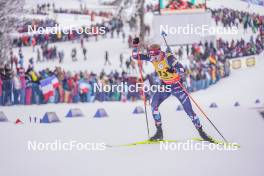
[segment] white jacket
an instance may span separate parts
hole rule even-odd
[[[14,89],[18,90],[21,89],[22,85],[21,86],[21,82],[18,76],[14,76],[13,81],[13,83]]]

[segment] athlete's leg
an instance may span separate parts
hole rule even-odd
[[[160,111],[159,113],[158,109],[161,103],[171,95],[171,93],[169,92],[156,92],[153,97],[152,100],[151,106],[152,110],[153,117],[155,121],[155,123],[157,130],[155,134],[149,139],[154,141],[157,140],[163,140],[163,134],[161,118]]]
[[[172,95],[176,96],[181,103],[184,109],[184,110],[190,118],[197,129],[201,128],[200,120],[199,119],[193,110],[192,107],[190,100],[187,94],[186,93],[179,84],[180,83],[177,83],[172,86]]]
[[[169,92],[156,92],[153,97],[152,99],[151,106],[153,118],[155,122],[155,124],[156,126],[160,124],[161,124],[161,115],[158,109],[161,103],[171,95],[171,93]]]
[[[190,100],[188,95],[179,84],[178,82],[177,84],[173,85],[172,88],[172,94],[178,98],[182,105],[185,111],[192,121],[197,130],[198,130],[200,137],[207,141],[212,142],[214,142],[214,140],[209,136],[205,133],[203,129],[199,119],[193,110],[192,107]]]

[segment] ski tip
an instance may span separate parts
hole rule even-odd
[[[241,147],[240,144],[231,142],[227,142],[214,139],[212,140],[215,141],[210,143],[217,144],[218,144],[233,147],[231,146],[236,147],[240,148]],[[193,138],[190,140],[197,141],[201,141],[210,142],[208,141],[207,141],[201,138]]]

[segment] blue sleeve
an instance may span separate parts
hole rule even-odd
[[[168,57],[167,55],[167,62],[170,67],[171,68],[175,69],[178,74],[183,75],[184,75],[185,71],[183,65],[179,62],[177,60],[173,55],[169,55]]]
[[[134,48],[132,52],[132,58],[136,60],[140,60],[139,59],[141,60],[150,61],[150,59],[147,55],[143,54],[139,54],[140,55],[140,59],[138,56],[138,50],[137,48]]]

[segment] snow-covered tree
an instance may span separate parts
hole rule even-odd
[[[0,0],[0,63],[3,63],[8,60],[11,47],[12,43],[11,36],[10,34],[15,31],[15,29],[17,25],[16,23],[17,21],[16,15],[17,15],[22,11],[24,3],[24,0]]]
[[[144,15],[145,14],[144,10],[145,0],[123,0],[119,7],[118,11],[117,9],[118,15],[122,16],[123,20],[127,21],[129,23],[130,27],[132,27],[138,30],[138,36],[142,39],[140,40],[144,41],[145,32],[145,28]]]
[[[140,25],[139,23],[140,27],[140,33],[139,35],[142,41],[144,41],[145,32],[145,28],[144,15],[145,14],[144,10],[144,6],[145,0],[139,0],[138,3],[139,8],[138,9],[138,13],[139,19]]]

